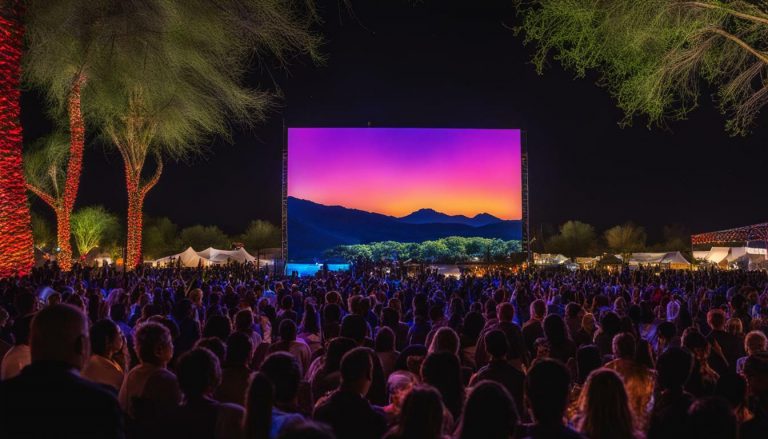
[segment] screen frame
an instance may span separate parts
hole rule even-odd
[[[330,129],[349,128],[396,129],[400,128],[417,129],[466,129],[503,130],[520,130],[521,192],[522,230],[521,243],[522,251],[526,256],[528,262],[532,261],[529,221],[529,207],[530,197],[528,180],[529,160],[527,141],[527,130],[519,127],[468,127],[432,126],[427,127],[421,126],[381,126],[370,124],[363,126],[349,125],[345,126],[331,125],[288,125],[283,121],[282,169],[281,195],[281,257],[285,267],[287,266],[288,256],[288,233],[287,229],[288,219],[287,203],[288,193],[287,183],[288,179],[288,131],[292,128],[326,128]]]

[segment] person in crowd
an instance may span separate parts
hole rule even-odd
[[[373,378],[373,366],[372,357],[376,354],[369,348],[358,347],[344,354],[341,363],[341,382],[338,389],[328,396],[323,398],[316,404],[313,415],[314,419],[326,423],[332,427],[338,439],[377,439],[383,436],[387,427],[385,416],[380,410],[372,406],[364,397],[369,391]]]
[[[121,387],[125,375],[125,371],[122,364],[114,358],[122,353],[125,345],[123,336],[117,324],[110,320],[104,319],[93,324],[90,329],[91,354],[80,375],[94,382],[109,386],[116,395]]]
[[[173,319],[179,328],[179,337],[177,337],[174,346],[174,355],[177,357],[192,348],[201,336],[200,322],[195,319],[195,309],[191,300],[187,299],[182,299],[174,306]]]
[[[596,322],[594,315],[590,313],[585,313],[581,320],[581,326],[573,337],[578,346],[592,344],[594,339],[595,334],[598,328]]]
[[[635,337],[628,333],[622,333],[615,336],[613,342],[613,352],[614,360],[605,364],[605,368],[612,370],[618,373],[622,379],[628,395],[629,395],[630,407],[637,426],[641,428],[645,426],[648,409],[654,390],[655,376],[648,367],[636,361],[636,346]]]
[[[395,350],[395,336],[393,331],[388,327],[384,326],[379,328],[375,340],[375,351],[382,365],[384,376],[387,377],[393,372],[397,359],[400,354],[399,352]]]
[[[688,410],[694,400],[693,396],[685,391],[684,387],[688,380],[694,367],[694,358],[687,350],[677,347],[670,347],[661,354],[657,361],[657,384],[658,394],[650,415],[647,433],[647,439],[686,437],[687,433],[686,419]]]
[[[234,326],[235,332],[241,333],[250,339],[253,350],[257,349],[263,340],[262,336],[255,329],[256,324],[253,311],[249,308],[239,310],[235,315]]]
[[[481,333],[485,324],[485,320],[480,312],[469,311],[465,316],[460,331],[461,359],[463,364],[475,369],[477,368],[476,359],[477,345]]]
[[[223,341],[217,337],[207,337],[199,339],[194,345],[193,348],[203,348],[207,349],[213,353],[219,360],[220,364],[224,362],[226,358],[227,352],[227,344]]]
[[[457,356],[459,356],[460,346],[460,342],[459,337],[453,329],[448,326],[441,326],[434,334],[434,336],[429,344],[428,353],[447,352],[452,353]]]
[[[492,381],[480,381],[471,388],[460,420],[454,438],[458,439],[472,439],[476,438],[493,439],[507,439],[515,437],[519,416],[517,406],[510,395],[502,385]]]
[[[218,358],[208,349],[197,347],[183,354],[179,359],[177,370],[177,374],[179,386],[184,396],[182,402],[173,413],[169,428],[172,435],[185,438],[218,439],[235,438],[240,437],[241,433],[244,411],[242,407],[236,404],[218,402],[212,397],[221,379],[221,371]]]
[[[621,319],[614,311],[606,311],[603,315],[600,321],[600,328],[595,332],[594,339],[594,343],[600,351],[601,355],[605,358],[609,358],[612,353],[612,345],[613,339],[621,330]]]
[[[137,402],[145,406],[155,405],[154,408],[165,409],[169,407],[175,407],[181,399],[181,393],[176,376],[166,368],[173,355],[173,347],[170,331],[163,325],[153,322],[147,322],[138,326],[134,334],[134,344],[140,363],[128,372],[119,391],[118,399],[122,408],[129,417],[136,419],[142,415],[133,411]],[[151,412],[154,407],[149,407],[143,412]]]
[[[225,361],[222,368],[221,375],[221,381],[215,392],[214,397],[217,401],[224,403],[232,403],[245,406],[245,391],[248,385],[251,374],[250,361],[253,351],[252,339],[242,332],[234,332],[228,337]]]
[[[388,377],[387,384],[388,404],[382,408],[383,411],[387,418],[387,424],[392,425],[396,423],[401,411],[405,398],[411,390],[419,381],[418,377],[412,373],[405,371],[395,371]]]
[[[279,328],[280,341],[271,345],[270,352],[277,352],[281,351],[288,352],[296,358],[301,368],[302,377],[307,370],[308,370],[311,356],[311,352],[309,346],[301,340],[297,340],[297,326],[293,319],[286,318],[281,321]]]
[[[491,358],[488,364],[480,369],[470,380],[470,387],[481,381],[488,380],[496,382],[504,386],[508,393],[513,397],[516,407],[523,407],[523,401],[525,374],[519,369],[511,365],[507,360],[508,349],[507,338],[503,332],[499,330],[493,330],[485,334],[485,344],[487,351]]]
[[[746,379],[740,374],[730,373],[720,377],[717,384],[714,395],[727,401],[739,425],[752,418],[752,414],[749,408]]]
[[[431,386],[420,385],[413,388],[408,394],[403,402],[398,424],[389,431],[384,437],[388,439],[443,439],[443,417],[444,409],[440,393]]]
[[[710,353],[709,363],[714,371],[721,375],[730,371],[735,373],[737,360],[745,355],[743,342],[738,336],[727,331],[727,321],[725,313],[721,308],[710,309],[707,315],[707,322],[710,328],[710,333],[706,335],[707,341],[711,346],[715,346]]]
[[[759,352],[764,352],[768,350],[768,339],[763,331],[757,330],[752,330],[744,337],[744,348],[746,352],[746,355],[738,359],[736,363],[736,372],[740,374],[743,373],[744,365],[748,357]]]
[[[521,437],[535,439],[583,439],[582,435],[564,424],[564,417],[569,399],[571,380],[570,375],[566,367],[558,361],[553,359],[542,359],[534,362],[526,377],[525,388],[525,397],[531,412],[533,423],[522,427]]]
[[[712,395],[720,375],[711,368],[709,364],[711,347],[706,338],[694,328],[688,328],[683,335],[683,346],[693,354],[694,360],[694,367],[692,371],[691,377],[686,385],[686,390],[697,397]]]
[[[500,304],[496,309],[496,319],[495,323],[489,323],[483,331],[477,342],[474,363],[477,368],[484,366],[488,361],[487,347],[483,344],[485,340],[484,335],[490,331],[495,330],[501,330],[507,338],[510,353],[514,353],[521,363],[527,366],[529,363],[528,351],[522,331],[518,325],[514,323],[515,311],[514,306],[508,302]]]
[[[17,376],[21,373],[22,369],[31,363],[31,351],[29,343],[30,329],[33,315],[28,314],[15,320],[13,326],[14,344],[5,354],[0,365],[0,380],[6,380]]]
[[[296,359],[288,353],[278,352],[269,355],[265,360],[260,371],[254,374],[247,391],[246,408],[246,414],[244,422],[244,433],[246,439],[274,439],[293,426],[300,424],[304,421],[304,416],[297,412],[299,386],[300,380],[300,368]]]
[[[307,374],[307,378],[310,383],[313,396],[316,400],[339,387],[341,380],[340,366],[343,356],[351,350],[357,347],[357,343],[352,339],[345,337],[337,337],[329,342],[326,354],[315,361]]]
[[[750,396],[753,401],[753,418],[743,423],[740,430],[740,439],[755,439],[765,437],[766,432],[768,432],[768,352],[763,351],[753,354],[745,361],[743,373],[747,381]]]
[[[545,300],[537,299],[530,303],[530,319],[526,322],[524,324],[521,331],[531,358],[536,358],[535,341],[544,336],[543,321],[546,315],[547,308]]]
[[[735,439],[739,438],[739,425],[736,417],[728,403],[725,399],[713,397],[708,397],[694,401],[691,405],[688,411],[687,423],[689,437],[693,437],[699,439]]]
[[[638,439],[642,437],[636,429],[636,424],[630,407],[628,394],[619,374],[610,369],[602,368],[590,373],[582,391],[580,401],[580,416],[577,422],[578,430],[590,439]]]
[[[558,360],[564,363],[575,356],[577,347],[575,343],[571,340],[566,326],[561,316],[555,314],[551,314],[546,317],[543,323],[545,338],[548,344],[550,357]]]
[[[88,320],[82,311],[68,305],[52,305],[37,313],[31,323],[30,343],[31,363],[16,377],[0,382],[0,436],[10,439],[21,438],[63,437],[124,438],[125,432],[123,416],[115,396],[102,386],[80,377],[78,372],[85,364],[88,358],[89,344]]]
[[[309,302],[305,304],[301,323],[299,330],[298,339],[302,340],[310,349],[311,354],[315,354],[322,346],[322,342],[318,320],[318,314],[315,305]]]
[[[439,352],[427,355],[421,367],[421,374],[422,382],[430,385],[436,388],[442,396],[443,402],[450,413],[453,423],[459,418],[462,408],[465,396],[465,392],[460,365],[457,355],[447,352]]]

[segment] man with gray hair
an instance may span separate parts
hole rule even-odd
[[[0,435],[5,438],[52,437],[79,437],[124,438],[123,418],[116,398],[105,389],[80,377],[79,373],[89,356],[89,341],[88,320],[80,310],[69,305],[53,305],[37,313],[32,321],[30,333],[31,364],[22,370],[19,376],[0,383]]]

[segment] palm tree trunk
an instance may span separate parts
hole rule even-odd
[[[26,185],[22,165],[22,128],[20,122],[20,80],[21,68],[20,64],[24,29],[21,19],[23,10],[20,0],[10,0],[0,6],[0,278],[16,273],[23,274],[29,273],[34,263],[33,241],[31,227],[31,218],[26,196]]]
[[[128,200],[127,223],[127,248],[125,264],[128,269],[134,269],[139,265],[141,256],[142,230],[143,198],[139,178],[130,177],[127,175],[126,179]],[[129,174],[127,168],[125,173]]]
[[[84,75],[79,74],[74,81],[68,99],[68,111],[70,127],[70,138],[69,153],[63,199],[56,211],[57,221],[57,239],[60,250],[57,259],[61,268],[67,272],[71,269],[72,259],[70,217],[73,210],[77,195],[82,168],[84,145],[84,135],[85,129],[81,109],[81,88],[85,80]]]
[[[140,265],[142,261],[142,237],[143,203],[146,195],[158,182],[163,170],[163,163],[159,155],[156,156],[157,164],[155,173],[151,179],[142,185],[141,180],[141,167],[134,169],[130,164],[131,162],[126,160],[124,164],[126,176],[126,184],[128,199],[127,224],[126,258],[125,263],[126,268],[133,270]],[[124,160],[128,156],[124,155]]]

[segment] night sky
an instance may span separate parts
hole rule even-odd
[[[595,78],[577,79],[553,62],[543,76],[538,76],[530,62],[531,50],[509,29],[518,22],[510,0],[422,0],[352,0],[355,18],[339,7],[338,0],[319,1],[326,22],[318,27],[326,39],[327,64],[318,67],[299,57],[287,70],[267,73],[254,67],[253,83],[273,88],[275,82],[283,93],[278,111],[254,130],[237,130],[233,146],[213,139],[206,154],[187,163],[169,163],[159,183],[148,195],[144,209],[151,216],[167,216],[182,227],[194,224],[217,225],[229,233],[240,233],[251,219],[264,218],[279,224],[283,125],[296,126],[521,128],[526,132],[530,161],[531,224],[534,231],[550,229],[570,218],[589,222],[601,229],[630,220],[646,227],[653,238],[665,224],[682,224],[692,233],[768,221],[768,206],[764,195],[768,178],[768,118],[758,118],[762,127],[747,138],[730,138],[724,131],[724,121],[707,96],[688,120],[672,123],[668,129],[647,129],[642,119],[629,129],[616,125],[622,116],[607,92],[594,84]],[[119,154],[96,143],[87,151],[78,205],[102,204],[121,215],[126,209],[125,185]],[[33,139],[49,128],[41,119],[40,97],[28,91],[23,98],[23,121],[27,139]],[[35,201],[35,210],[48,213],[41,203]]]

